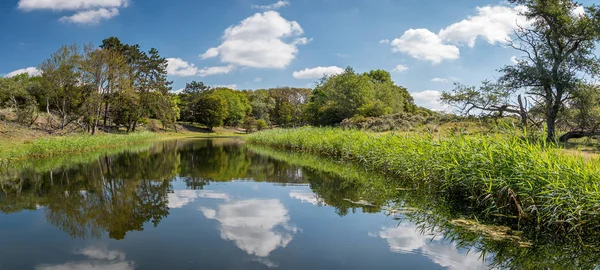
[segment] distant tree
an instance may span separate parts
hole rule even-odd
[[[413,104],[412,99],[406,89],[395,85],[391,79],[390,75],[387,71],[377,70],[362,74],[356,73],[352,68],[347,67],[342,74],[324,77],[314,90],[309,103],[306,109],[307,116],[313,124],[320,125],[333,125],[342,122],[342,120],[357,116],[375,117],[388,114],[416,110],[416,106]]]
[[[246,131],[247,134],[252,133],[256,125],[256,121],[253,117],[249,116],[247,116],[244,121],[243,124],[243,126]]]
[[[82,57],[76,44],[68,46],[63,46],[41,64],[40,69],[42,73],[43,81],[43,86],[48,93],[50,106],[59,116],[61,120],[61,129],[64,129],[66,125],[76,120],[80,117],[80,109],[83,103],[81,87],[80,83],[81,75],[80,69]]]
[[[259,89],[261,90],[247,91],[245,92],[252,108],[251,115],[256,119],[263,119],[269,122],[271,119],[270,112],[275,106],[275,101],[269,94],[269,90]]]
[[[267,122],[263,119],[260,119],[256,121],[256,127],[258,131],[264,130],[268,128],[268,126]]]
[[[441,96],[441,101],[454,107],[462,114],[466,116],[476,114],[486,116],[491,116],[502,117],[508,115],[516,115],[520,117],[521,121],[521,127],[526,128],[529,115],[527,101],[519,94],[515,100],[516,91],[501,84],[496,84],[489,81],[483,81],[481,86],[478,88],[472,86],[468,86],[457,83],[452,91],[443,92]]]
[[[245,94],[241,92],[226,88],[217,88],[211,90],[213,94],[217,95],[223,98],[227,103],[228,117],[224,120],[224,124],[230,126],[237,126],[242,123],[246,116],[252,109],[248,100]]]
[[[33,124],[39,115],[37,103],[36,99],[32,96],[28,90],[36,83],[27,73],[8,78],[0,78],[0,108],[8,108],[15,112],[18,122],[29,126]]]
[[[206,126],[210,130],[212,131],[214,127],[222,126],[224,121],[228,116],[228,110],[227,101],[222,97],[213,93],[207,93],[202,95],[201,95],[196,104],[196,114],[197,118],[196,121]]]

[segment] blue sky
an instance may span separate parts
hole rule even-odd
[[[282,86],[310,87],[325,73],[334,73],[349,65],[361,72],[373,69],[384,69],[390,71],[395,82],[409,89],[419,105],[436,109],[441,108],[436,99],[440,91],[451,89],[454,80],[469,84],[476,84],[482,80],[497,78],[496,69],[511,62],[511,58],[520,56],[514,51],[501,46],[518,20],[518,8],[496,0],[280,0],[170,0],[2,0],[0,4],[0,25],[6,26],[0,36],[0,74],[13,74],[23,69],[33,73],[40,63],[63,44],[99,44],[105,37],[116,36],[126,43],[141,45],[143,49],[157,48],[164,57],[170,58],[170,79],[174,81],[174,91],[184,87],[185,83],[193,80],[202,81],[209,85],[227,85],[240,89],[252,89]],[[591,4],[597,1],[587,0],[582,4]]]

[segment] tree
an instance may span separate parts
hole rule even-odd
[[[445,103],[455,107],[464,115],[470,115],[476,113],[481,115],[502,117],[506,114],[510,114],[519,116],[521,120],[521,127],[526,129],[528,118],[528,114],[527,101],[519,94],[516,100],[512,100],[516,91],[513,89],[501,84],[495,84],[489,81],[483,81],[481,86],[477,88],[473,86],[467,86],[459,83],[455,83],[455,88],[451,91],[442,93],[440,100]]]
[[[526,58],[513,65],[504,67],[500,70],[503,74],[499,81],[508,87],[518,89],[524,88],[544,109],[548,141],[554,141],[556,134],[556,124],[560,111],[573,94],[582,77],[596,73],[598,69],[598,62],[594,55],[594,50],[597,42],[600,38],[600,12],[596,6],[587,7],[585,14],[581,15],[574,12],[579,5],[571,0],[511,0],[510,2],[524,5],[527,9],[522,13],[532,25],[521,26],[515,32],[515,40],[510,42],[509,46],[525,54]]]
[[[80,81],[81,77],[80,68],[82,57],[76,44],[68,46],[63,46],[42,63],[40,70],[41,70],[44,84],[43,86],[48,92],[50,106],[59,116],[61,120],[61,129],[64,129],[66,125],[79,118],[80,114],[80,109],[83,103]]]
[[[87,122],[91,123],[90,133],[94,135],[100,120],[102,110],[104,111],[103,116],[103,126],[106,131],[110,110],[115,100],[119,95],[117,93],[131,87],[129,68],[127,65],[125,57],[117,50],[106,47],[102,49],[94,49],[89,46],[86,50],[86,55],[82,65],[83,77],[84,83],[94,89],[86,103],[89,107],[88,118]]]
[[[25,73],[9,78],[0,78],[0,107],[7,107],[16,113],[17,121],[28,126],[32,125],[38,117],[38,109],[36,100],[28,91],[36,82]]]
[[[195,110],[197,115],[196,121],[205,125],[211,132],[215,126],[216,127],[223,125],[224,120],[228,117],[228,112],[227,101],[220,96],[213,93],[205,93],[199,97]]]
[[[309,103],[306,109],[307,116],[313,124],[320,125],[334,125],[340,123],[344,120],[356,116],[376,117],[378,116],[406,111],[415,111],[416,107],[413,103],[412,99],[406,89],[395,85],[387,71],[380,70],[376,70],[361,74],[355,72],[352,68],[347,67],[342,74],[324,77],[314,90]]]
[[[269,90],[259,89],[261,90],[247,91],[245,93],[250,103],[252,110],[251,115],[256,119],[264,119],[266,122],[271,120],[270,112],[275,106],[275,101],[269,94]]]
[[[570,131],[560,137],[558,141],[567,142],[569,139],[600,135],[600,86],[588,84],[581,84],[573,94],[572,92],[573,98],[568,101],[566,105],[566,109],[563,113],[564,115],[562,121],[566,127],[564,127]]]
[[[246,116],[252,109],[248,100],[245,94],[241,92],[226,88],[217,88],[212,90],[213,94],[217,95],[223,98],[227,103],[228,117],[224,120],[224,124],[230,126],[237,126],[242,123]]]

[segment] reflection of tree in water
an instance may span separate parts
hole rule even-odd
[[[1,183],[19,183],[11,186],[3,184],[0,203],[2,212],[16,212],[25,209],[35,209],[40,206],[45,206],[46,216],[49,222],[76,238],[83,238],[87,236],[98,237],[106,230],[113,239],[123,239],[128,231],[141,231],[145,222],[152,221],[155,226],[169,213],[167,197],[170,187],[170,181],[174,178],[178,164],[178,157],[175,152],[150,152],[140,153],[127,153],[113,157],[104,156],[91,163],[64,169],[59,169],[39,174],[33,174],[25,170],[14,181],[0,181]]]

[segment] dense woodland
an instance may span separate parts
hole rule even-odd
[[[313,89],[282,87],[278,88],[240,91],[224,88],[210,88],[201,82],[191,81],[182,93],[172,93],[166,70],[167,62],[155,48],[144,52],[139,45],[123,44],[118,38],[112,37],[104,40],[98,48],[88,44],[82,48],[75,45],[63,46],[39,65],[40,76],[31,77],[26,74],[0,79],[0,121],[12,121],[50,131],[69,129],[84,131],[94,135],[99,128],[105,131],[121,130],[129,132],[142,125],[151,130],[159,129],[150,118],[159,121],[164,129],[178,130],[177,123],[200,124],[210,130],[221,125],[243,128],[248,132],[275,127],[295,127],[304,125],[327,126],[339,126],[377,130],[394,130],[423,124],[443,118],[445,114],[428,110],[415,105],[409,91],[392,81],[389,72],[380,69],[359,73],[348,67],[341,74],[323,77]],[[515,119],[522,129],[545,131],[546,140],[553,141],[558,139],[557,131],[563,133],[562,142],[572,138],[600,135],[600,88],[595,79],[600,72],[596,46],[600,38],[600,10],[595,6],[585,7],[584,12],[574,12],[581,6],[572,0],[511,0],[511,4],[521,4],[527,7],[523,14],[530,22],[515,30],[514,37],[507,45],[522,56],[513,64],[498,68],[500,75],[498,81],[484,81],[480,87],[457,84],[453,90],[443,93],[441,100],[455,108],[454,112],[464,116]]]

